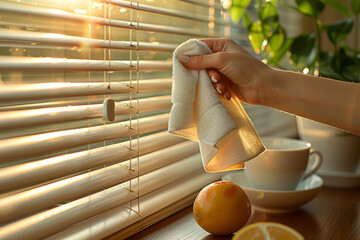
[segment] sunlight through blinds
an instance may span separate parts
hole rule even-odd
[[[204,171],[200,158],[198,144],[166,133],[171,102],[172,52],[181,43],[191,38],[230,37],[244,45],[248,42],[246,32],[237,24],[231,23],[229,13],[229,0],[190,1],[168,0],[73,0],[0,0],[0,239],[67,239],[99,239],[116,237],[123,239],[183,208],[192,204],[196,194],[202,187],[221,178],[221,174],[209,174]],[[114,114],[114,119],[105,117]],[[113,101],[114,105],[103,105]]]

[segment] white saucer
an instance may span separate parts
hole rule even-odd
[[[325,187],[342,188],[360,188],[360,167],[358,167],[356,172],[345,172],[333,171],[320,170],[316,173],[323,178]]]
[[[301,182],[299,184],[295,190],[286,191],[266,190],[255,189],[250,186],[245,175],[243,171],[235,171],[235,172],[224,175],[222,179],[234,182],[240,186],[241,186],[247,195],[253,207],[262,211],[279,213],[292,211],[298,208],[313,199],[316,195],[321,189],[323,182],[322,178],[316,175],[313,175]]]

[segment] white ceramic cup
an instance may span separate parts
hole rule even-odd
[[[360,136],[348,133],[332,127],[307,119],[297,117],[298,129],[299,136],[302,140],[310,142],[313,147],[320,151],[323,157],[323,161],[319,171],[320,172],[326,171],[331,172],[355,172],[360,162]]]
[[[249,182],[254,188],[268,190],[294,190],[300,181],[303,180],[316,172],[320,168],[322,161],[322,156],[319,152],[311,148],[311,144],[305,141],[295,139],[271,137],[263,137],[262,140],[266,148],[266,151],[250,161],[245,162],[245,174]],[[314,155],[315,156],[310,158],[310,155]]]

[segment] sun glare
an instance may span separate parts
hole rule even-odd
[[[222,0],[221,3],[222,1],[223,8],[227,9],[230,8],[231,4],[231,1],[229,0]]]
[[[75,14],[76,13],[83,14],[87,14],[87,10],[81,9],[74,9]]]
[[[55,9],[49,9],[50,12],[55,14],[59,14],[63,15],[67,14],[67,12],[63,10]]]

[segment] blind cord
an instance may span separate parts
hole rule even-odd
[[[136,15],[137,19],[136,20],[137,24],[136,29],[136,42],[137,40],[136,53],[137,61],[136,68],[137,92],[136,90],[137,102],[137,127],[138,125],[137,132],[137,147],[138,145],[137,152],[137,163],[138,167],[137,170],[137,174],[138,190],[137,188],[138,194],[137,202],[138,206],[138,210],[141,217],[140,200],[139,201],[140,192],[139,188],[140,184],[140,179],[139,181],[140,173],[139,154],[139,107],[139,60],[139,13],[139,0],[137,0],[137,8]]]

